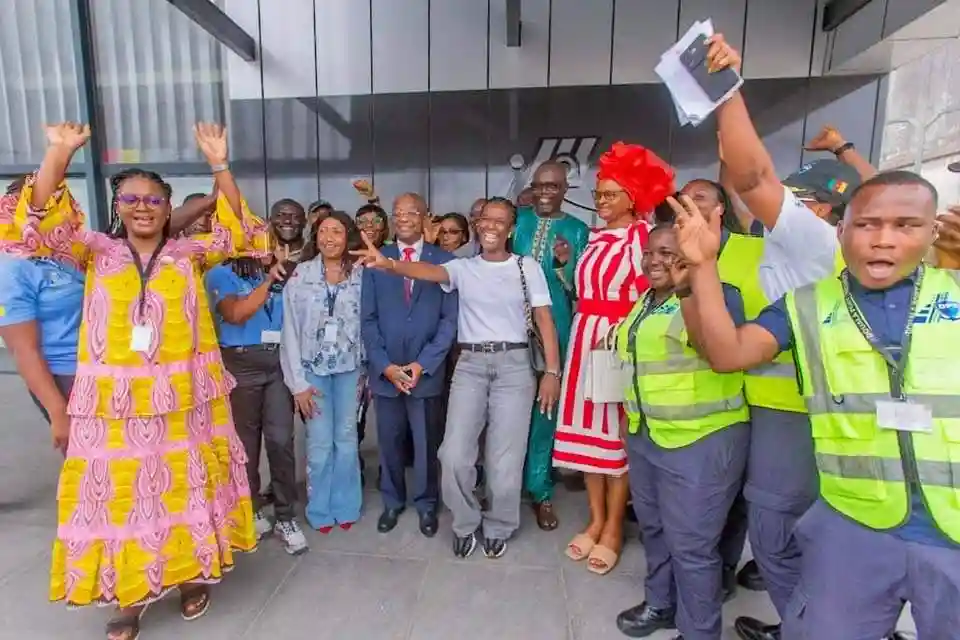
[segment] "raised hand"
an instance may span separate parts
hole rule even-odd
[[[686,264],[694,267],[717,259],[721,243],[721,207],[716,207],[706,218],[701,212],[697,205],[689,196],[681,195],[679,201],[670,195],[667,199],[676,216],[677,240],[679,249]]]
[[[829,125],[825,125],[814,138],[810,140],[804,148],[809,151],[822,151],[833,152],[846,143],[843,137],[837,129]]]
[[[423,229],[424,242],[431,244],[435,244],[439,235],[440,227],[440,222],[432,216],[424,216]]]
[[[213,123],[201,123],[196,124],[194,128],[195,138],[198,146],[210,165],[222,165],[227,163],[228,157],[228,152],[227,133],[226,128],[221,125]]]
[[[53,125],[46,126],[46,135],[49,147],[61,147],[74,152],[82,147],[89,139],[91,135],[91,130],[89,125],[84,125],[73,122],[65,122]]]
[[[365,233],[360,233],[366,248],[361,250],[355,250],[350,252],[351,255],[355,256],[362,265],[373,268],[383,270],[390,270],[394,260],[384,257]]]
[[[938,216],[938,235],[935,244],[938,254],[938,267],[952,269],[960,269],[960,206],[950,206],[947,213]]]
[[[742,62],[740,53],[726,41],[723,33],[717,33],[707,39],[708,48],[706,59],[708,71],[712,73],[720,71],[727,68],[732,68],[739,73],[741,68]]]
[[[369,200],[373,200],[376,196],[372,185],[368,179],[357,179],[352,182],[353,187],[360,195]]]

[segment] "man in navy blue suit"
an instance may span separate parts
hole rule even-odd
[[[437,533],[437,508],[439,492],[437,455],[444,422],[442,395],[445,389],[445,360],[456,338],[458,301],[455,293],[444,293],[439,284],[405,279],[394,274],[368,269],[363,276],[361,315],[361,331],[368,358],[369,383],[376,409],[376,423],[380,449],[381,489],[384,510],[378,521],[378,531],[385,533],[393,529],[406,505],[405,446],[408,429],[413,434],[414,474],[413,501],[419,515],[419,527],[424,536],[431,537]],[[400,195],[394,202],[393,215],[396,242],[380,249],[385,257],[400,261],[419,261],[441,264],[453,259],[453,255],[423,240],[423,228],[429,214],[425,199],[414,193]]]

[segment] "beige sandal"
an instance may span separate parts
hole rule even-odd
[[[605,575],[611,571],[616,565],[619,559],[619,554],[611,549],[601,544],[597,544],[593,548],[588,557],[588,571],[598,575]]]
[[[598,543],[585,533],[578,533],[568,544],[565,551],[565,555],[574,561],[581,561],[589,557],[591,551],[595,546]]]

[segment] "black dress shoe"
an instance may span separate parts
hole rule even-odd
[[[768,625],[756,619],[749,617],[738,617],[735,621],[735,629],[738,635],[744,640],[780,640],[781,636],[781,632],[780,625]]]
[[[737,577],[736,566],[732,565],[724,565],[722,571],[722,592],[723,602],[725,603],[732,599],[735,595],[737,586]]]
[[[404,508],[392,509],[386,508],[382,513],[378,519],[377,528],[380,533],[386,533],[392,530],[397,526],[399,517],[403,512]]]
[[[916,636],[912,634],[904,632],[895,632],[883,639],[885,640],[916,640]]]
[[[644,638],[659,630],[675,628],[675,608],[659,609],[649,606],[645,601],[641,604],[621,612],[617,617],[616,623],[619,630],[628,637],[637,638]]]
[[[431,511],[419,513],[419,531],[426,537],[431,538],[435,536],[438,530],[438,519],[435,511]]]
[[[766,586],[757,564],[755,560],[751,560],[744,565],[737,575],[737,583],[744,588],[751,591],[766,591]]]

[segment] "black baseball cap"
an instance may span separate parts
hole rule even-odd
[[[853,192],[861,184],[862,179],[855,169],[837,160],[823,159],[805,165],[782,181],[796,196],[801,197],[806,196],[815,198],[819,201],[833,205],[844,205],[849,202]]]

